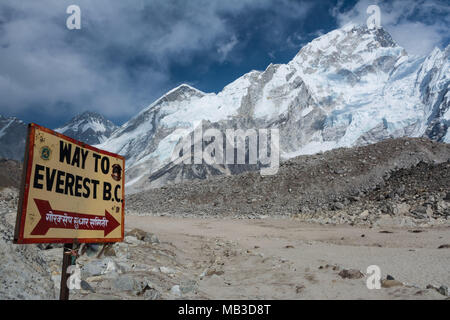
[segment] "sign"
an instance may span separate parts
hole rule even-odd
[[[38,243],[87,243],[118,242],[123,240],[124,234],[124,175],[125,161],[123,157],[96,148],[35,124],[29,124],[28,129],[27,143],[25,155],[21,192],[16,223],[14,242],[19,244]]]

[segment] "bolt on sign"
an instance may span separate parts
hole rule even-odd
[[[29,124],[21,192],[16,223],[14,242],[19,244],[38,243],[87,243],[118,242],[123,241],[124,233],[124,175],[125,161],[123,157],[96,148],[35,124]]]

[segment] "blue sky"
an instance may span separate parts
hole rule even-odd
[[[0,0],[0,115],[15,116],[27,122],[35,122],[51,128],[61,125],[74,116],[86,110],[99,112],[118,124],[122,124],[167,91],[182,83],[187,83],[205,92],[218,92],[227,84],[253,69],[263,70],[271,63],[288,63],[304,45],[317,37],[349,22],[364,24],[367,18],[366,8],[374,3],[381,7],[381,24],[410,54],[425,55],[436,46],[442,48],[449,44],[450,6],[448,1],[436,0],[411,1],[405,0],[384,1],[364,0],[314,0],[132,0],[124,1],[102,0]],[[67,30],[66,25],[66,7],[76,3],[81,9],[82,30]]]

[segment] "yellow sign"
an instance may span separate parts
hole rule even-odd
[[[43,127],[30,123],[28,130],[28,137],[23,171],[22,186],[15,231],[15,243],[64,243],[115,242],[122,241],[124,236],[124,178],[125,160],[121,156],[100,150]]]

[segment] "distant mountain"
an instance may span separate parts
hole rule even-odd
[[[5,159],[9,159],[13,160],[22,161],[24,156],[26,140],[27,126],[24,122],[14,117],[7,118],[0,115],[0,158]]]
[[[63,127],[54,130],[65,135],[92,145],[100,143],[107,139],[117,127],[116,125],[99,114],[91,112],[87,112],[75,117]],[[7,118],[0,115],[0,159],[7,159],[23,161],[26,142],[27,124],[16,118]]]
[[[115,124],[108,120],[103,116],[97,113],[87,111],[77,116],[72,119],[62,127],[55,129],[58,132],[77,140],[93,145],[101,143],[105,141],[117,127]]]
[[[450,77],[449,59],[450,45],[442,51],[437,48],[427,57],[409,56],[406,51],[395,42],[387,31],[381,28],[371,30],[364,26],[350,24],[326,34],[309,43],[287,64],[269,65],[265,71],[251,71],[228,85],[219,94],[202,92],[188,85],[182,85],[168,92],[113,133],[110,138],[98,147],[124,155],[127,159],[127,192],[134,192],[194,178],[204,179],[211,175],[233,173],[227,166],[187,165],[170,162],[171,153],[180,139],[192,133],[194,124],[202,124],[204,131],[208,128],[279,128],[281,157],[287,159],[304,154],[311,154],[336,148],[371,144],[388,138],[425,136],[440,142],[450,142],[450,95],[449,91]]]

